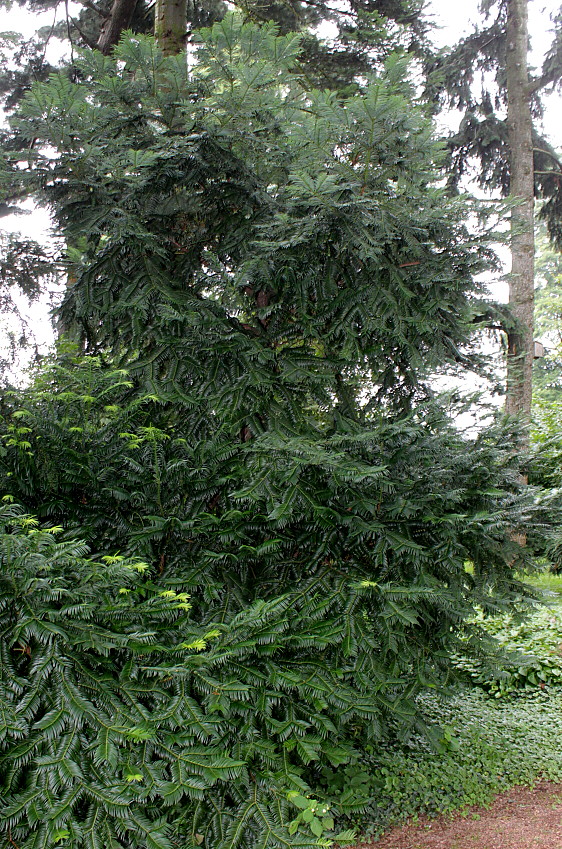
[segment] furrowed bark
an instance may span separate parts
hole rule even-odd
[[[122,32],[130,26],[137,3],[137,0],[114,0],[108,17],[103,24],[97,43],[97,49],[107,56],[118,42]]]

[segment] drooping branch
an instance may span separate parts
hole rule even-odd
[[[70,16],[69,20],[70,24],[74,27],[84,42],[89,48],[93,49],[97,49],[97,44],[87,36],[80,26],[78,22],[74,17]]]
[[[552,152],[543,148],[534,147],[532,152],[540,153],[546,156],[555,163],[558,169],[562,171],[562,164],[557,156]],[[540,172],[535,171],[536,174]]]

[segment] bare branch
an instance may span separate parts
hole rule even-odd
[[[560,82],[562,78],[562,68],[556,68],[558,69],[553,69],[547,73],[533,79],[528,87],[528,91],[530,95],[536,92],[550,84]]]
[[[72,25],[76,30],[84,42],[88,47],[95,50],[97,46],[95,42],[90,39],[83,31],[74,17],[70,17],[70,22],[71,20]]]
[[[107,14],[102,10],[91,0],[79,0],[80,4],[86,8],[87,8],[94,12],[101,17],[105,19],[107,18]]]
[[[96,45],[97,49],[107,56],[118,42],[122,32],[129,27],[137,4],[137,0],[114,0],[109,14],[104,23]]]

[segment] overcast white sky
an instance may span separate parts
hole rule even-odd
[[[430,0],[427,7],[433,17],[434,21],[440,28],[435,31],[433,41],[440,46],[451,45],[463,34],[471,31],[480,19],[478,9],[480,0]],[[561,4],[560,0],[529,0],[529,29],[531,40],[531,63],[539,71],[545,53],[550,47],[552,40],[552,17],[560,8]],[[558,148],[562,147],[562,123],[559,118],[562,107],[562,99],[558,93],[544,96],[545,107],[544,129],[553,145]]]

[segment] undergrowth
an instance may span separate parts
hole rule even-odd
[[[542,607],[525,617],[514,615],[492,617],[481,619],[479,623],[496,641],[496,651],[487,657],[471,658],[460,656],[455,661],[457,669],[466,680],[497,699],[502,699],[524,691],[532,693],[538,688],[543,689],[560,686],[562,682],[562,609],[554,607]]]
[[[475,806],[488,806],[496,794],[518,784],[531,785],[540,778],[562,782],[562,608],[554,594],[546,606],[538,608],[521,621],[512,616],[490,617],[481,624],[499,643],[498,665],[472,664],[466,659],[459,660],[468,684],[448,699],[433,693],[419,698],[420,708],[437,730],[433,741],[418,735],[370,753],[360,762],[335,770],[324,770],[328,797],[366,837],[376,837],[391,826],[407,819],[445,814]],[[530,583],[553,594],[562,588],[562,576],[533,576]]]
[[[474,805],[487,806],[497,793],[519,784],[531,785],[540,778],[562,782],[562,694],[539,692],[507,702],[498,703],[477,690],[465,690],[448,701],[431,694],[423,698],[425,714],[441,726],[442,734],[437,751],[422,737],[413,737],[407,742],[370,754],[362,766],[346,767],[344,771],[331,777],[332,801],[345,804],[353,796],[355,806],[363,805],[360,814],[349,812],[349,818],[368,837],[376,837],[391,826],[407,819],[448,813]]]

